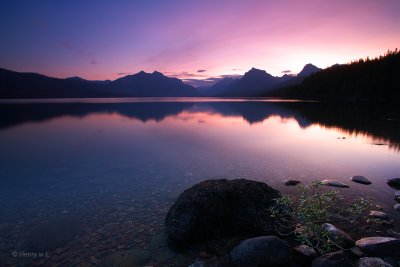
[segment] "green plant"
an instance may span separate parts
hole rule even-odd
[[[341,247],[341,240],[337,239],[333,239],[331,234],[323,227],[323,223],[327,223],[332,215],[343,212],[338,207],[338,192],[335,190],[322,191],[320,182],[314,181],[309,186],[299,186],[300,194],[296,200],[289,196],[284,196],[275,200],[274,205],[271,206],[269,210],[272,218],[274,218],[277,232],[283,235],[295,234],[298,241],[315,249],[320,253],[325,253]],[[365,212],[370,206],[371,202],[363,198],[359,198],[346,210],[350,221],[354,222],[362,218]]]

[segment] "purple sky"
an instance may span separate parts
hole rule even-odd
[[[241,74],[253,67],[263,69],[276,76],[281,76],[285,70],[297,74],[307,62],[323,68],[336,63],[346,63],[362,57],[374,57],[400,46],[400,0],[331,0],[232,1],[181,1],[167,0],[113,1],[0,1],[0,67],[21,71],[38,72],[46,75],[58,77],[80,76],[87,79],[113,79],[142,70],[149,72],[157,70],[167,75],[185,79],[202,79]]]

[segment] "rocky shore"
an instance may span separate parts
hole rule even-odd
[[[274,230],[270,209],[274,199],[281,197],[280,192],[263,183],[243,179],[233,180],[222,180],[204,181],[184,191],[178,198],[168,212],[165,223],[168,244],[172,249],[180,251],[194,247],[198,250],[204,249],[199,255],[197,259],[190,267],[266,267],[271,266],[322,267],[335,266],[339,267],[384,266],[400,267],[400,234],[391,229],[386,230],[382,228],[366,231],[361,238],[354,239],[351,232],[347,233],[330,222],[326,222],[321,226],[328,235],[328,240],[342,240],[341,246],[335,246],[328,252],[322,253],[309,245],[299,242],[295,234],[283,235]],[[372,220],[377,220],[386,227],[384,221],[389,221],[386,213],[372,210],[369,215]],[[348,188],[344,184],[326,180],[321,185]],[[351,178],[352,181],[368,185],[368,180],[360,176]],[[282,183],[292,187],[300,183],[286,180]],[[216,246],[225,247],[218,250]]]

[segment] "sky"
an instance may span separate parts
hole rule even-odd
[[[245,0],[192,1],[175,0],[99,1],[5,0],[0,2],[0,67],[23,72],[34,72],[61,78],[75,76],[93,80],[114,79],[143,70],[147,72],[159,71],[168,76],[180,78],[191,84],[203,85],[227,76],[241,75],[253,67],[264,70],[275,76],[281,76],[285,73],[297,74],[305,64],[310,63],[322,68],[337,64],[347,63],[357,59],[382,55],[389,49],[400,48],[400,0],[301,0]]]

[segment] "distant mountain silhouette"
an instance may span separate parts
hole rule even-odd
[[[154,97],[182,96],[196,96],[197,94],[196,90],[192,86],[184,84],[180,79],[167,77],[159,72],[147,73],[142,71],[136,74],[123,77],[111,82],[108,86],[114,92],[120,95],[136,96],[141,97],[153,96]]]
[[[369,58],[365,60],[361,59],[350,64],[334,65],[307,78],[300,84],[289,86],[272,91],[265,90],[263,96],[275,96],[289,98],[336,100],[360,100],[364,99],[377,100],[400,100],[400,51],[396,50],[392,52],[390,51],[384,56],[370,60]]]
[[[32,98],[65,98],[88,97],[108,97],[113,95],[108,93],[104,86],[81,79],[72,78],[68,79],[63,79],[53,78],[34,73],[20,73],[0,68],[0,99]]]
[[[0,99],[37,98],[76,98],[99,97],[145,97],[149,96],[156,97],[179,96],[196,96],[196,90],[192,86],[184,84],[181,80],[174,78],[169,78],[158,72],[150,73],[140,72],[134,75],[129,75],[113,81],[90,81],[77,77],[72,77],[64,79],[54,78],[34,73],[24,73],[16,72],[0,68]]]
[[[252,97],[259,96],[268,91],[286,86],[300,83],[306,77],[320,70],[318,67],[308,63],[298,75],[284,75],[281,77],[275,77],[265,71],[254,68],[245,73],[243,77],[239,79],[226,78],[220,81],[204,92],[207,95],[211,96],[234,97]]]
[[[301,77],[304,78],[309,76],[321,70],[321,69],[312,64],[309,63],[304,66],[300,73],[298,73],[297,77]]]

